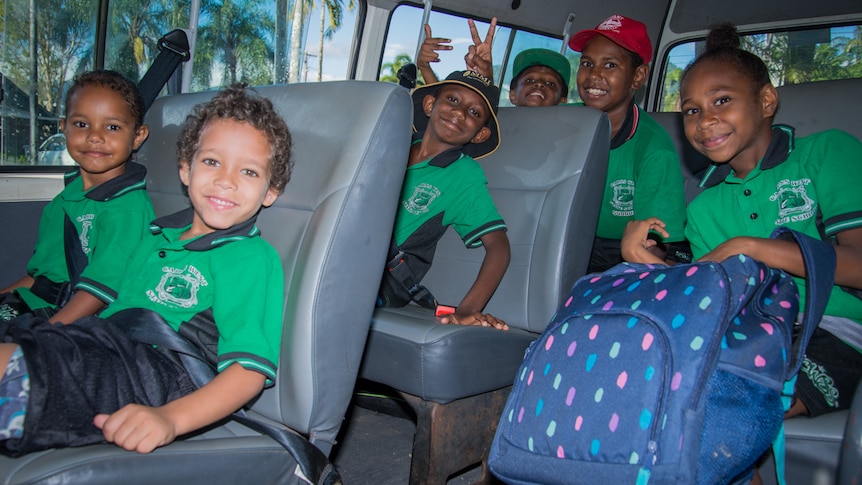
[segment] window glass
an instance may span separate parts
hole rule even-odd
[[[380,81],[398,82],[396,73],[404,64],[414,62],[418,51],[418,42],[423,12],[421,8],[405,5],[401,5],[394,10],[387,35],[385,48],[379,76]],[[517,53],[530,48],[546,48],[559,52],[562,45],[562,39],[545,36],[498,25],[494,37],[492,50],[493,72],[495,81],[501,88],[500,106],[511,106],[508,95],[512,74],[512,64]],[[443,79],[451,72],[465,69],[464,57],[469,47],[473,43],[466,18],[438,12],[432,10],[428,22],[432,30],[432,37],[450,38],[453,49],[449,51],[438,51],[440,61],[431,65],[438,79]],[[570,88],[569,103],[578,101],[573,70],[572,82]],[[476,21],[478,33],[484,39],[489,27],[488,23]],[[565,54],[575,67],[580,55],[568,49]],[[419,84],[424,83],[420,76]]]
[[[0,117],[0,165],[9,166],[37,165],[46,160],[59,160],[60,151],[54,150],[60,142],[53,142],[43,146],[48,139],[59,130],[59,121],[63,111],[63,98],[67,84],[76,72],[92,68],[92,58],[97,7],[97,0],[68,0],[61,2],[49,0],[0,0],[2,15],[0,22],[0,73],[2,77],[2,99]],[[34,35],[31,39],[31,25],[35,26]]]
[[[64,114],[64,95],[75,74],[102,64],[105,68],[118,71],[135,81],[140,80],[158,55],[157,40],[175,28],[190,29],[190,18],[195,18],[191,0],[110,0],[109,5],[104,59],[96,62],[96,27],[100,0],[0,0],[0,75],[2,79],[2,124],[0,128],[0,165],[41,165],[73,163],[66,153],[58,122]],[[218,88],[236,81],[253,85],[346,79],[359,0],[200,0],[196,43],[192,63],[192,74],[185,90],[196,91]],[[31,42],[30,25],[35,25],[35,41]]]
[[[763,33],[741,36],[742,47],[763,59],[769,70],[772,83],[776,86],[845,78],[862,78],[862,26],[855,25],[784,32]],[[665,65],[659,111],[679,111],[679,79],[684,70],[705,47],[703,40],[676,45],[670,52]]]

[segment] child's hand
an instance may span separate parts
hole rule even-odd
[[[472,19],[468,19],[468,23],[471,35],[474,45],[468,47],[468,52],[465,56],[465,62],[467,69],[481,74],[490,79],[493,77],[492,52],[492,47],[497,21],[495,16],[491,21],[489,28],[484,41],[480,37],[474,22]]]
[[[648,238],[650,231],[656,232],[665,238],[670,237],[669,233],[665,229],[665,223],[656,217],[652,217],[644,220],[636,220],[628,222],[621,241],[621,253],[624,260],[630,262],[640,263],[665,264],[662,260],[648,250],[657,244],[655,240]]]
[[[94,419],[94,425],[101,430],[106,441],[111,442],[129,451],[136,451],[140,453],[148,453],[161,446],[171,443],[176,438],[176,430],[174,425],[160,409],[136,404],[129,404],[112,414],[99,414]]]
[[[504,321],[497,318],[490,314],[483,314],[480,312],[466,314],[462,314],[457,311],[455,313],[443,316],[440,320],[441,323],[446,324],[471,325],[490,327],[500,330],[509,330],[508,326]]]
[[[430,69],[430,63],[435,62],[440,62],[439,54],[436,52],[441,50],[446,51],[452,50],[451,39],[432,37],[430,25],[424,24],[425,38],[420,48],[419,54],[415,63],[419,69]],[[426,79],[428,83],[433,82]]]

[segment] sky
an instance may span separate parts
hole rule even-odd
[[[472,42],[467,22],[461,18],[455,18],[434,12],[429,20],[433,36],[452,39],[453,51],[441,52],[441,62],[433,66],[435,72],[447,74],[452,71],[464,68],[463,57],[468,47]],[[422,9],[402,4],[394,13],[389,34],[386,41],[383,63],[391,62],[397,54],[407,53],[414,59],[421,25]],[[356,12],[345,12],[341,29],[329,40],[324,42],[324,55],[323,80],[337,80],[346,79],[352,41],[356,20]],[[310,26],[306,46],[306,50],[311,54],[317,54],[319,39],[319,29],[317,21],[313,20]],[[317,58],[309,58],[308,80],[317,80]],[[489,26],[485,23],[477,22],[478,31],[483,38]],[[315,10],[311,15],[310,19],[319,19],[319,10]]]

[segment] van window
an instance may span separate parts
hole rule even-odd
[[[408,5],[400,5],[393,12],[387,34],[385,48],[378,80],[390,82],[398,82],[396,74],[404,64],[414,62],[418,51],[418,46],[423,9]],[[501,89],[500,106],[511,106],[508,96],[514,58],[521,51],[532,48],[545,48],[559,52],[562,46],[562,39],[498,25],[492,49],[494,81]],[[440,62],[431,65],[439,79],[443,79],[451,72],[465,69],[464,56],[472,42],[466,18],[432,10],[428,20],[433,36],[452,39],[453,51],[439,51]],[[580,55],[567,48],[565,54],[574,67],[568,102],[573,103],[578,101],[574,75]],[[488,22],[476,21],[477,30],[483,39],[489,26]]]
[[[135,81],[140,79],[158,55],[157,40],[176,27],[191,30],[190,19],[197,19],[191,79],[186,81],[184,92],[213,89],[236,82],[258,85],[347,79],[358,8],[365,2],[361,0],[328,0],[324,2],[289,0],[212,0],[193,3],[203,5],[198,13],[192,12],[192,0],[166,0],[143,2],[136,0],[65,0],[60,2],[41,0],[4,0],[0,27],[0,71],[3,92],[0,131],[0,166],[54,165],[59,160],[67,164],[58,122],[65,112],[64,96],[75,74],[99,66],[118,71]],[[105,33],[97,29],[101,5],[108,5]],[[35,41],[31,42],[30,25],[35,25]]]
[[[772,82],[775,86],[847,78],[862,78],[862,25],[850,25],[812,29],[752,34],[742,36],[741,42],[743,48],[761,57],[769,69]],[[705,42],[700,40],[677,45],[671,49],[664,63],[664,75],[660,96],[659,111],[679,111],[679,80],[683,71],[705,47]]]

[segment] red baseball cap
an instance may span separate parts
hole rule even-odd
[[[642,57],[645,63],[649,63],[652,57],[652,46],[644,23],[616,14],[605,20],[595,28],[581,31],[570,38],[568,47],[577,52],[582,52],[586,43],[597,35],[603,35],[626,50],[636,53]]]

